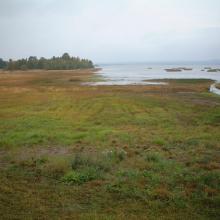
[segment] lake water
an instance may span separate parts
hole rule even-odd
[[[121,85],[138,84],[142,85],[147,84],[158,84],[158,82],[146,82],[146,80],[161,79],[201,79],[199,78],[206,79],[211,79],[216,81],[220,81],[220,72],[207,72],[207,70],[203,71],[205,67],[210,67],[214,69],[220,69],[220,65],[165,65],[133,64],[109,64],[107,65],[99,65],[100,68],[102,68],[97,74],[103,79],[102,81],[93,83],[96,85]],[[188,68],[192,68],[192,70],[187,70],[179,72],[168,72],[164,69],[179,68],[181,67]]]

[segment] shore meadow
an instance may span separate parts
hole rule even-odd
[[[0,211],[2,219],[95,219],[99,220],[128,219],[219,219],[220,213],[220,96],[210,93],[209,88],[213,81],[204,79],[164,80],[167,84],[159,85],[92,86],[82,83],[99,81],[94,69],[58,71],[54,70],[0,71]]]

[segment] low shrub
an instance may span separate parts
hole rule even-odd
[[[71,163],[71,166],[73,170],[76,170],[85,167],[93,167],[93,168],[98,170],[109,171],[113,165],[124,160],[126,156],[126,152],[123,150],[112,150],[114,151],[109,150],[107,151],[105,151],[99,154],[90,155],[86,154],[76,154]]]
[[[63,157],[53,157],[55,158],[50,158],[50,160],[43,166],[42,171],[44,175],[55,179],[60,179],[69,169],[69,160],[67,158]]]
[[[131,180],[135,180],[141,177],[142,175],[140,174],[142,173],[137,170],[121,170],[117,173],[117,177],[118,175],[119,177]]]
[[[157,139],[154,139],[152,143],[159,146],[162,146],[166,144],[166,141],[164,139],[160,138],[155,138]]]
[[[145,170],[144,172],[143,170],[143,175],[146,179],[149,185],[150,184],[152,186],[158,185],[161,184],[162,180],[161,176],[159,174],[152,171]]]
[[[91,167],[97,170],[109,171],[109,170],[111,166],[111,161],[101,157],[96,156],[92,157],[88,155],[76,154],[71,163],[71,166],[73,170],[76,170],[87,167]]]
[[[162,160],[162,158],[160,154],[155,152],[148,152],[146,156],[145,155],[145,160],[149,162],[160,162],[158,161]]]
[[[79,171],[74,171],[74,170],[67,173],[62,179],[63,182],[69,185],[77,184],[79,185],[87,182],[93,180],[100,178],[101,176],[99,171],[93,168],[89,168]]]
[[[137,200],[141,200],[145,201],[146,200],[146,196],[145,194],[139,187],[131,185],[120,183],[117,183],[113,184],[109,184],[106,186],[106,190],[110,193],[112,193],[114,194],[121,199],[127,198]]]
[[[122,161],[126,158],[127,154],[127,152],[122,149],[118,149],[116,150],[109,150],[105,151],[102,153],[105,158],[105,159],[110,160],[117,163]]]

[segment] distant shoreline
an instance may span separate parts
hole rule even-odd
[[[95,68],[87,68],[71,69],[32,69],[22,70],[18,69],[14,70],[0,69],[0,73],[15,73],[19,72],[21,73],[36,72],[34,73],[39,72],[48,72],[46,73],[51,72],[71,72],[82,71],[86,71],[97,72],[101,70],[103,68],[97,68],[93,67]]]

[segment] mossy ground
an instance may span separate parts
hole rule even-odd
[[[209,93],[208,88],[212,82],[207,80],[169,80],[169,85],[157,86],[83,86],[79,83],[94,79],[91,71],[60,71],[4,72],[0,73],[0,212],[2,219],[218,219],[220,214],[220,97]]]

